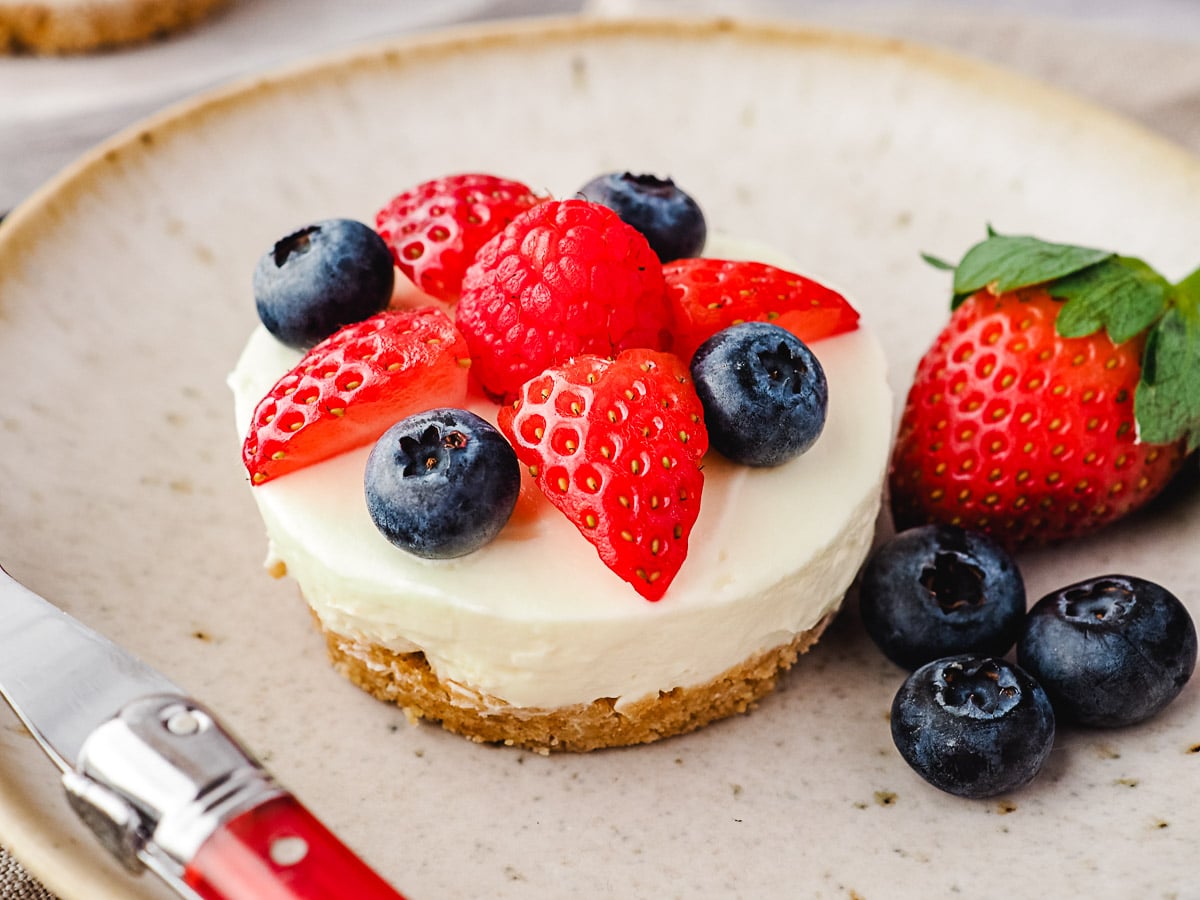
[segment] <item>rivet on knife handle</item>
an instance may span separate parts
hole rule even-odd
[[[143,697],[126,705],[117,716],[96,728],[84,742],[75,771],[68,770],[62,779],[72,806],[111,852],[133,872],[147,866],[183,893],[212,900],[312,900],[351,897],[366,900],[401,897],[277,784],[202,705],[177,695]]]

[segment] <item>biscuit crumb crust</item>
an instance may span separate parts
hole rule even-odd
[[[689,732],[722,718],[749,711],[756,702],[773,690],[780,675],[816,642],[835,614],[831,611],[814,627],[797,635],[792,641],[752,657],[702,685],[678,688],[642,699],[617,711],[613,698],[554,709],[522,709],[445,682],[434,673],[421,652],[396,653],[380,645],[336,633],[321,626],[334,667],[355,684],[381,700],[399,705],[413,723],[424,718],[477,742],[499,743],[545,754],[562,751],[577,752],[647,743]]]

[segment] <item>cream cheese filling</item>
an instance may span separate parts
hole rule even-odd
[[[268,566],[283,563],[326,629],[402,652],[421,650],[437,677],[461,689],[473,704],[549,709],[613,697],[618,708],[674,687],[703,684],[758,653],[789,642],[839,605],[871,544],[890,441],[892,408],[884,353],[867,327],[811,344],[829,379],[829,414],[822,436],[805,455],[779,468],[757,470],[735,465],[711,451],[704,460],[705,481],[700,515],[691,536],[687,561],[661,601],[649,603],[607,568],[574,526],[543,499],[507,525],[495,541],[469,556],[453,560],[424,561],[392,546],[374,529],[363,498],[362,475],[369,446],[251,488],[268,533]],[[259,327],[253,332],[230,378],[241,436],[259,399],[300,357]],[[711,238],[706,255],[779,260],[778,255],[727,239]],[[495,406],[476,400],[472,407],[494,422]]]

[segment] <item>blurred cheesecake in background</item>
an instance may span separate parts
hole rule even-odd
[[[191,26],[230,4],[233,0],[35,0],[31,2],[0,0],[0,53],[60,54],[81,53],[111,49],[161,38]]]

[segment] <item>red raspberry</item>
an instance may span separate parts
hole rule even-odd
[[[670,312],[665,295],[661,264],[643,236],[607,207],[581,200],[548,201],[522,214],[482,248],[465,276],[456,322],[469,347],[480,384],[494,396],[513,395],[523,383],[548,367],[585,353],[609,358],[630,347],[669,348]]]
[[[623,352],[614,360],[582,355],[525,383],[515,404],[501,408],[497,422],[549,501],[565,514],[596,549],[603,562],[649,601],[660,600],[685,560],[689,535],[699,512],[703,480],[699,463],[709,444],[702,408],[684,364],[673,354],[640,349]]]
[[[542,200],[530,188],[519,182],[484,174],[461,174],[425,182],[394,197],[376,216],[376,229],[389,247],[397,266],[421,289],[437,299],[449,302],[457,300],[463,276],[481,246],[512,221],[514,217]]]

